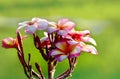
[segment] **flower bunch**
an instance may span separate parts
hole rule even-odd
[[[29,79],[34,79],[32,78],[36,77],[40,79],[44,79],[44,76],[40,67],[41,66],[37,64],[39,63],[35,63],[35,65],[37,69],[39,72],[39,74],[35,72],[32,68],[32,66],[30,63],[30,53],[28,56],[28,63],[25,61],[24,56],[24,52],[22,43],[24,38],[26,38],[26,36],[21,36],[20,31],[23,27],[25,29],[24,31],[28,34],[29,34],[33,35],[33,39],[35,47],[39,50],[43,58],[48,64],[48,77],[49,79],[53,79],[54,78],[55,68],[58,62],[60,62],[68,58],[70,67],[64,72],[55,78],[58,79],[64,79],[70,76],[75,66],[77,58],[83,52],[89,52],[89,53],[97,55],[98,53],[95,47],[93,46],[96,46],[96,42],[95,41],[90,35],[90,31],[88,30],[81,31],[77,31],[74,29],[75,23],[71,21],[68,19],[60,19],[57,23],[55,22],[51,22],[44,19],[38,18],[33,18],[32,20],[19,23],[18,26],[19,26],[16,31],[17,35],[18,36],[14,39],[10,37],[6,38],[2,40],[2,47],[7,48],[16,48],[18,52],[18,57],[23,67],[24,71],[26,75]],[[36,32],[38,31],[44,34],[44,37],[39,37]],[[44,29],[44,33],[40,31]],[[90,43],[92,44],[89,44]]]

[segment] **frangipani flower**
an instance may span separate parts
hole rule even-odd
[[[81,51],[80,47],[79,47],[77,42],[73,41],[63,41],[59,42],[55,44],[56,48],[56,49],[51,50],[49,53],[50,56],[55,56],[55,58],[57,61],[61,61],[69,57],[72,58],[79,56]]]
[[[48,21],[44,19],[36,18],[34,18],[30,21],[26,21],[18,24],[19,26],[17,29],[18,32],[21,28],[25,27],[25,32],[29,34],[32,34],[36,32],[36,30],[43,30],[47,29],[48,25]]]
[[[18,48],[18,44],[19,46],[17,38],[8,37],[3,39],[2,40],[2,47],[5,48]],[[22,40],[26,38],[28,36],[24,36],[23,35]]]
[[[48,37],[43,37],[39,40],[41,41],[41,45],[44,49],[46,46],[50,47],[50,42]]]
[[[94,46],[85,44],[85,42],[88,42],[94,45],[96,45],[96,43],[94,39],[90,37],[89,33],[90,34],[91,33],[87,30],[83,31],[75,31],[68,34],[71,35],[67,37],[71,38],[70,37],[77,42],[78,42],[81,48],[81,51],[93,53],[91,54],[98,54],[98,53]]]
[[[81,46],[81,51],[86,52],[97,55],[98,53],[95,47],[91,45],[88,45],[83,42],[79,42],[80,48]]]
[[[5,37],[2,41],[2,47],[5,48],[17,48],[18,47],[18,43],[17,39],[14,39],[10,37],[6,38]]]
[[[57,29],[58,27],[58,34],[61,35],[67,35],[68,33],[69,32],[73,29],[75,24],[71,21],[70,21],[67,19],[60,19],[58,22]]]
[[[55,24],[53,27],[49,27],[47,30],[48,33],[52,33],[52,32],[57,31],[58,35],[67,35],[69,31],[71,31],[74,27],[75,24],[71,21],[70,21],[67,19],[61,19],[57,22],[59,23],[55,26]],[[53,31],[51,31],[51,30],[52,30]]]
[[[79,31],[75,31],[74,26],[75,24],[67,19],[61,19],[57,22],[59,23],[51,22],[50,22],[44,19],[38,18],[33,18],[32,20],[28,21],[22,22],[18,24],[19,26],[16,31],[17,36],[15,39],[10,37],[2,39],[2,47],[5,48],[13,48],[17,49],[17,52],[19,60],[22,66],[23,66],[24,72],[28,79],[35,78],[33,77],[40,79],[45,79],[45,78],[42,72],[41,68],[38,63],[35,63],[35,66],[38,72],[38,73],[32,68],[31,61],[31,56],[30,52],[28,55],[27,62],[24,54],[24,49],[23,42],[22,40],[27,37],[25,36],[22,37],[20,32],[19,30],[24,27],[25,28],[25,32],[29,34],[33,34],[33,41],[35,46],[39,51],[39,52],[43,58],[48,64],[48,79],[53,79],[57,63],[63,61],[63,60],[68,58],[69,62],[69,68],[55,78],[58,79],[65,79],[69,77],[72,73],[74,69],[77,62],[77,57],[80,56],[81,52],[88,52],[92,54],[98,54],[97,50],[96,49],[93,45],[96,45],[96,43],[94,39],[90,36],[90,32],[89,30]],[[44,35],[45,36],[41,37],[43,33],[43,31],[42,32],[42,33],[36,33],[38,30],[44,30]],[[89,44],[90,43],[92,44]]]
[[[90,34],[91,33],[87,30],[83,30],[85,31],[77,31],[69,32],[69,36],[67,37],[73,37],[71,38],[79,42],[89,42],[93,44],[94,45],[96,45],[96,43],[94,39],[90,37],[89,33]]]

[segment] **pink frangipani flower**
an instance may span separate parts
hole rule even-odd
[[[12,38],[10,37],[2,39],[2,47],[5,48],[15,48],[17,51],[18,58],[23,68],[24,72],[28,79],[35,79],[33,78],[41,79],[45,79],[45,77],[43,73],[40,65],[36,62],[35,63],[36,72],[34,69],[31,63],[31,58],[32,52],[28,50],[28,54],[27,59],[26,59],[24,51],[23,39],[27,37],[25,36],[21,36],[20,29],[25,28],[24,32],[25,31],[28,34],[32,34],[33,36],[33,41],[34,45],[39,52],[41,56],[47,63],[48,77],[46,78],[51,79],[65,79],[69,77],[72,73],[74,69],[77,62],[78,57],[82,52],[86,52],[97,55],[98,53],[95,47],[93,46],[96,46],[96,41],[90,36],[90,32],[89,30],[77,31],[74,28],[75,24],[71,21],[70,20],[65,18],[61,19],[56,23],[56,22],[47,21],[46,19],[37,18],[33,18],[33,19],[29,21],[25,21],[18,24],[19,26],[16,30],[16,34],[17,34],[16,38]],[[55,78],[54,75],[57,64],[57,63],[62,61],[66,59],[68,59],[69,64],[68,62],[69,67],[65,71],[60,74]],[[44,31],[41,31],[42,30]]]
[[[71,21],[70,21],[67,19],[61,19],[58,21],[58,25],[57,23],[55,27],[55,25],[51,27],[50,26],[47,30],[48,33],[51,33],[57,31],[58,35],[67,35],[69,31],[71,31],[74,27],[75,24]]]
[[[10,37],[6,38],[5,37],[2,41],[2,47],[5,48],[17,48],[18,44],[18,43],[17,39],[14,39]]]
[[[3,39],[2,40],[2,47],[5,48],[17,48],[19,44],[18,45],[18,41],[17,38],[8,37]],[[27,36],[23,36],[21,40],[25,39]]]
[[[51,50],[49,53],[50,56],[55,56],[55,58],[57,61],[61,61],[69,57],[72,58],[79,56],[81,51],[80,47],[79,47],[77,42],[73,41],[63,41],[59,42],[55,44],[56,48],[56,49]]]
[[[80,47],[81,47],[81,51],[93,53],[91,54],[98,54],[98,53],[94,46],[85,44],[85,42],[92,43],[90,44],[96,45],[96,43],[94,39],[90,37],[89,33],[90,35],[90,32],[86,30],[84,31],[78,31],[70,32],[68,37],[70,38],[70,36],[72,40],[74,40],[79,43]]]
[[[18,24],[19,26],[17,29],[18,32],[21,28],[25,27],[25,32],[29,34],[32,34],[36,32],[36,30],[43,30],[47,29],[48,25],[48,21],[44,19],[36,18],[34,18],[30,21],[26,21]]]

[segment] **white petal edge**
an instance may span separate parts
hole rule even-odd
[[[51,51],[50,51],[49,55],[52,56],[63,54],[63,52],[56,49],[55,49]]]
[[[82,41],[87,42],[89,42],[96,46],[97,45],[95,40],[93,38],[89,37],[82,37],[82,39],[81,37]]]
[[[82,51],[87,52],[91,52],[89,53],[93,54],[97,55],[98,53],[95,47],[90,45],[87,45],[83,47],[82,50]]]

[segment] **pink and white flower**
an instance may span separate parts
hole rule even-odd
[[[2,41],[2,47],[5,48],[17,48],[18,47],[18,43],[17,39],[14,39],[10,37],[6,38],[5,37]]]
[[[72,41],[63,41],[59,42],[55,44],[56,48],[56,49],[51,50],[49,53],[50,56],[55,56],[55,58],[57,61],[61,61],[69,57],[72,58],[76,57],[80,55],[81,50],[78,44],[78,42]]]
[[[57,31],[58,35],[67,35],[68,33],[69,32],[73,29],[75,24],[71,21],[70,21],[67,19],[60,19],[58,22],[58,24],[48,28],[47,31],[49,33],[51,33]],[[51,30],[52,30],[52,31],[51,32]]]
[[[21,28],[25,27],[25,32],[29,34],[32,34],[36,32],[36,30],[43,30],[47,29],[48,25],[48,21],[44,19],[36,18],[34,18],[30,21],[26,21],[18,24],[19,26],[17,29],[18,32]]]
[[[70,32],[68,37],[72,39],[73,40],[77,41],[79,44],[81,48],[81,51],[93,53],[91,54],[98,54],[98,53],[94,46],[85,44],[86,42],[90,43],[94,45],[96,45],[96,43],[94,39],[90,37],[90,32],[87,30],[83,30],[85,31],[78,31]]]
[[[18,48],[18,44],[19,46],[17,38],[8,37],[3,39],[2,40],[2,47],[5,48]],[[21,40],[25,39],[27,36],[23,36]]]

